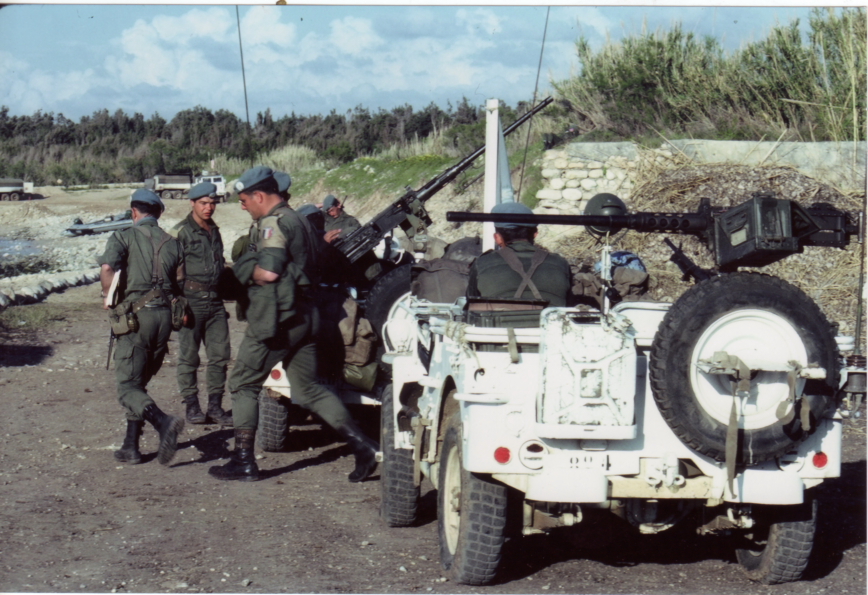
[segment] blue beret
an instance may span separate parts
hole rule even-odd
[[[268,179],[274,179],[274,171],[269,167],[260,165],[249,169],[244,172],[234,184],[234,190],[239,193],[247,191]]]
[[[130,202],[138,202],[160,206],[161,212],[165,211],[165,207],[159,196],[152,190],[145,188],[139,188],[134,191],[131,196]]]
[[[532,210],[524,204],[516,202],[506,202],[495,205],[490,212],[494,214],[534,215]],[[537,227],[537,225],[532,223],[505,223],[497,222],[494,227],[509,229],[515,229],[519,227]]]
[[[284,172],[278,172],[274,172],[273,176],[277,183],[278,187],[278,192],[286,192],[291,186],[292,181],[290,175]]]
[[[191,200],[197,200],[204,197],[216,198],[217,194],[217,186],[210,182],[202,182],[192,187],[188,194],[188,198]]]
[[[331,208],[339,205],[340,203],[338,199],[334,195],[328,194],[325,198],[323,202],[322,211],[327,212]]]

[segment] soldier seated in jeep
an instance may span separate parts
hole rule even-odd
[[[485,252],[471,266],[466,296],[499,299],[545,300],[551,306],[566,307],[572,298],[571,289],[572,283],[570,266],[564,258],[533,244],[537,233],[537,226],[529,223],[504,223],[495,227],[494,238],[498,249]],[[491,212],[511,214],[532,215],[532,209],[520,203],[510,202],[496,205]]]

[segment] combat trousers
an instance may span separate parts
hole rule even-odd
[[[182,328],[178,333],[179,343],[177,377],[179,389],[182,398],[198,395],[198,384],[197,371],[200,364],[200,347],[204,341],[207,360],[206,373],[207,395],[223,395],[226,383],[226,374],[230,353],[228,315],[221,299],[207,299],[187,298],[192,314],[192,326]]]
[[[259,397],[264,382],[274,365],[282,361],[291,386],[291,398],[293,402],[316,414],[331,427],[338,428],[350,422],[351,417],[343,403],[335,393],[317,381],[317,352],[314,340],[315,331],[318,326],[318,315],[315,308],[306,308],[304,312],[299,314],[279,325],[277,336],[264,341],[252,337],[249,327],[241,343],[236,361],[229,379],[229,389],[232,394],[232,412],[235,429],[256,429],[258,425],[259,409]]]
[[[118,388],[118,401],[126,410],[127,419],[133,421],[142,421],[142,411],[155,401],[147,394],[146,387],[152,377],[159,371],[166,353],[171,330],[171,313],[169,307],[160,307],[145,307],[138,311],[139,331],[118,336],[114,354],[115,372]]]

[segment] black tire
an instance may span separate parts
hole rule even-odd
[[[787,520],[769,523],[755,532],[756,540],[750,548],[736,549],[736,557],[746,575],[752,580],[768,585],[792,582],[799,580],[808,564],[813,545],[816,527],[817,500],[799,507],[805,518],[801,520]]]
[[[169,190],[163,190],[160,194],[162,200],[167,201],[167,200],[171,200],[173,197],[173,193]]]
[[[817,419],[829,405],[838,382],[837,349],[831,325],[817,305],[799,289],[777,278],[758,273],[739,272],[710,278],[694,286],[679,298],[664,318],[656,334],[650,355],[650,382],[654,398],[662,415],[675,434],[689,447],[718,461],[724,461],[729,414],[732,406],[731,376],[703,374],[693,363],[729,346],[735,356],[746,346],[761,353],[769,353],[784,361],[805,359],[826,369],[826,380],[805,380],[802,395],[812,412],[811,431],[817,427]],[[740,420],[744,427],[738,430],[738,464],[754,465],[785,454],[809,435],[800,422],[800,403],[790,404],[779,416],[778,408],[789,396],[785,372],[758,371],[751,380],[751,399]]]
[[[276,397],[270,396],[268,388],[263,388],[259,397],[259,417],[257,435],[257,445],[263,450],[269,452],[278,452],[287,450],[289,442],[289,428],[292,423],[304,417],[307,413],[300,407],[292,403],[290,399],[283,396]]]
[[[16,192],[14,192],[10,194],[10,200],[13,201],[19,201],[20,199],[20,194]]]
[[[463,443],[460,416],[456,413],[448,422],[440,463],[437,500],[438,504],[438,524],[441,558],[441,563],[451,579],[459,583],[474,585],[485,585],[493,580],[500,564],[507,518],[507,487],[481,475],[470,473],[461,464]]]
[[[395,409],[393,399],[393,388],[390,383],[382,392],[380,443],[383,455],[380,480],[381,490],[381,504],[380,513],[386,524],[391,527],[405,527],[413,525],[417,518],[418,503],[421,489],[414,482],[414,460],[412,451],[394,448],[394,437],[396,425]]]
[[[0,200],[4,201],[8,201],[9,199],[9,194],[7,193],[4,193],[0,194]]]
[[[370,322],[379,339],[377,349],[377,359],[382,369],[387,372],[391,372],[391,365],[382,363],[381,358],[386,349],[383,328],[393,311],[395,306],[410,294],[411,264],[404,264],[392,270],[383,276],[376,282],[367,295],[365,306],[365,316]]]

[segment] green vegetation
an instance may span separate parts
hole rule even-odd
[[[766,39],[750,44],[727,56],[715,38],[698,39],[675,25],[671,30],[628,37],[594,52],[584,37],[576,44],[582,74],[554,85],[570,106],[562,121],[588,136],[582,140],[654,139],[656,145],[661,134],[670,138],[693,137],[731,140],[758,140],[762,138],[808,141],[866,140],[866,12],[865,8],[831,9],[815,9],[809,19],[810,30],[805,40],[799,32],[798,21],[774,28]]]

